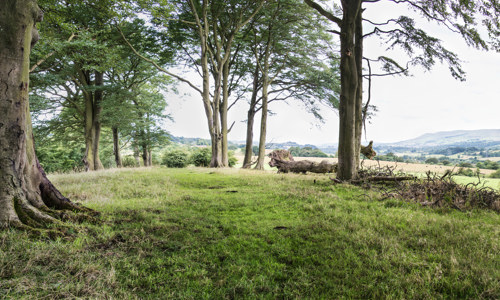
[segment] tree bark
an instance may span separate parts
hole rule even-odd
[[[263,76],[262,97],[261,122],[260,134],[259,145],[259,153],[255,169],[260,170],[264,169],[265,150],[266,138],[267,123],[268,107],[268,91],[269,79],[267,73],[264,73]],[[266,64],[267,66],[267,61]]]
[[[53,223],[64,214],[51,209],[67,209],[77,211],[87,210],[73,203],[59,192],[48,179],[35,154],[29,105],[29,57],[31,48],[39,37],[33,24],[42,20],[43,14],[34,0],[2,0],[0,5],[0,109],[2,116],[0,123],[0,227],[6,227],[11,226],[25,228],[40,227],[47,223]]]
[[[102,109],[101,104],[103,96],[102,92],[98,88],[103,85],[103,72],[94,71],[94,82],[92,83],[90,76],[90,72],[81,71],[87,85],[88,86],[94,85],[97,89],[94,91],[88,91],[84,93],[85,103],[85,140],[86,148],[83,159],[86,171],[91,171],[104,169],[99,157],[99,145],[101,130],[101,122],[100,117]]]
[[[355,148],[356,168],[359,169],[360,163],[361,141],[362,137],[363,125],[363,65],[362,67],[363,59],[363,40],[362,13],[362,9],[360,9],[356,18],[355,43],[355,51],[357,71],[358,83],[358,88],[356,97],[355,118]]]
[[[247,169],[251,168],[253,152],[253,129],[255,118],[258,93],[260,80],[259,75],[259,69],[257,65],[254,72],[252,96],[251,95],[250,106],[247,115],[247,128],[246,139],[245,154],[242,167]]]
[[[222,104],[220,108],[221,128],[221,146],[222,154],[221,152],[222,159],[222,163],[225,167],[229,165],[228,160],[228,116],[229,86],[229,59],[224,63],[223,68],[222,97]]]
[[[121,152],[120,154],[119,132],[117,127],[113,127],[112,129],[113,135],[113,150],[115,158],[116,165],[119,169],[120,168],[124,165],[122,165]]]
[[[356,21],[361,5],[361,0],[353,1],[342,1],[343,11],[343,15],[340,38],[341,44],[341,62],[340,66],[341,76],[341,90],[339,110],[340,124],[339,129],[338,170],[337,177],[341,180],[351,180],[357,177],[356,155],[360,155],[356,151],[356,106],[358,90],[358,71],[356,59],[355,48]]]

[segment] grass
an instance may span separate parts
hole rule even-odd
[[[102,212],[102,224],[75,224],[75,237],[53,241],[30,239],[22,231],[0,231],[0,298],[52,299],[61,298],[221,299],[314,298],[394,298],[398,299],[445,298],[498,299],[500,294],[500,214],[490,211],[472,211],[465,213],[452,210],[435,210],[396,200],[380,201],[377,194],[346,185],[333,185],[325,175],[299,175],[237,170],[181,169],[152,168],[115,170],[91,173],[51,176],[55,185],[74,200]]]

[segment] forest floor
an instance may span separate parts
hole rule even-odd
[[[378,193],[343,184],[333,185],[328,175],[300,175],[230,169],[217,170],[198,168],[175,169],[159,168],[142,168],[101,171],[83,174],[51,175],[51,181],[73,200],[101,212],[101,223],[72,225],[73,236],[52,240],[29,237],[26,233],[14,230],[0,231],[0,299],[117,298],[163,299],[306,298],[318,299],[361,298],[393,298],[402,299],[443,298],[500,299],[500,214],[489,210],[475,210],[463,212],[451,209],[434,209],[394,199],[382,200]]]

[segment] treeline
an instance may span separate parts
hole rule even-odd
[[[247,125],[245,161],[250,162],[252,154],[253,130],[257,113],[261,114],[258,161],[256,168],[262,169],[265,154],[267,117],[274,101],[297,101],[318,118],[318,103],[325,103],[333,108],[337,107],[339,90],[338,56],[332,47],[329,22],[317,17],[315,10],[299,0],[259,1],[205,1],[199,5],[194,1],[133,1],[107,0],[88,3],[39,0],[38,4],[45,13],[44,21],[39,24],[41,40],[31,55],[30,97],[35,139],[40,148],[37,152],[46,171],[91,170],[124,165],[122,152],[147,166],[151,165],[158,155],[153,153],[166,146],[171,138],[166,128],[170,117],[165,114],[168,93],[175,90],[175,83],[184,82],[198,95],[206,113],[210,140],[181,140],[177,142],[211,147],[211,167],[229,166],[229,149],[236,147],[229,143],[227,136],[231,129],[231,122],[245,118]],[[236,105],[247,105],[247,116],[230,115],[231,109]],[[172,71],[186,67],[191,73],[199,76],[199,81]]]

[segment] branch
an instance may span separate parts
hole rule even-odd
[[[32,67],[29,72],[31,73],[44,62],[50,57],[55,54],[56,51],[53,51],[51,52],[45,56],[34,65]],[[74,33],[73,32],[69,38],[68,38],[67,42],[69,42],[77,35]]]
[[[336,17],[331,13],[327,11],[321,6],[315,2],[311,0],[304,0],[305,3],[312,8],[316,10],[322,15],[334,22],[340,27],[341,27],[343,21],[341,19]]]
[[[203,95],[203,91],[191,83],[190,81],[170,72],[158,65],[155,61],[144,56],[139,53],[131,44],[127,39],[119,27],[119,26],[116,25],[116,27],[122,37],[127,44],[136,55],[142,59],[150,63],[160,71],[181,81],[186,83],[192,88],[202,95]]]

